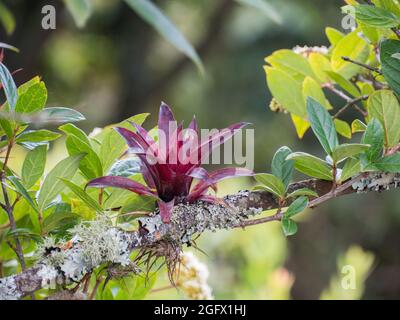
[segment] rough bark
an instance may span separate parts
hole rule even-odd
[[[103,217],[93,221],[83,223],[71,230],[72,238],[67,244],[60,245],[50,242],[39,250],[39,260],[35,266],[15,275],[0,279],[0,299],[20,299],[42,288],[54,288],[58,285],[67,285],[81,280],[84,276],[95,268],[103,264],[121,265],[126,267],[132,264],[129,258],[131,251],[137,249],[146,249],[161,242],[172,243],[179,246],[190,243],[193,238],[207,230],[215,231],[221,229],[230,229],[242,226],[252,218],[265,210],[269,210],[279,207],[276,198],[269,193],[258,191],[241,191],[237,194],[225,196],[223,204],[213,204],[199,201],[193,204],[180,204],[175,207],[170,224],[163,224],[157,212],[150,216],[139,220],[141,227],[137,231],[127,232],[112,226],[107,218]],[[387,190],[393,187],[397,188],[400,183],[400,174],[386,173],[370,173],[361,175],[340,186],[337,192],[332,192],[331,182],[312,179],[290,184],[289,191],[305,188],[310,188],[318,193],[318,197],[310,202],[310,206],[315,206],[329,199],[351,193],[358,193]],[[265,222],[279,220],[280,216],[275,215]]]

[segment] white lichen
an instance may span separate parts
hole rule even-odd
[[[4,278],[0,278],[0,289],[1,287],[0,294],[0,300],[17,300],[20,298],[20,294],[17,289],[17,284],[16,286],[15,278],[12,276]]]

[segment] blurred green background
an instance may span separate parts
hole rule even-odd
[[[89,119],[79,124],[88,133],[94,128],[119,121],[137,113],[148,112],[152,114],[146,126],[150,128],[155,124],[160,101],[164,101],[172,106],[177,118],[187,121],[195,114],[203,128],[219,128],[238,121],[250,121],[255,129],[255,148],[256,172],[270,171],[269,162],[278,147],[287,145],[296,150],[319,153],[315,138],[308,132],[303,140],[299,141],[288,116],[274,113],[268,108],[271,97],[267,89],[263,67],[264,57],[281,48],[291,48],[297,45],[328,45],[324,32],[325,25],[340,28],[342,0],[267,0],[281,17],[282,23],[278,24],[259,11],[231,0],[171,0],[155,1],[197,49],[205,65],[205,75],[201,76],[193,63],[167,42],[120,0],[92,0],[94,12],[84,29],[78,29],[62,1],[2,0],[16,17],[16,29],[10,36],[1,28],[0,41],[12,44],[21,50],[20,54],[7,53],[5,62],[11,70],[23,68],[16,76],[16,82],[20,84],[36,75],[42,76],[49,90],[49,106],[62,106],[75,107]],[[203,235],[197,245],[208,254],[196,253],[210,268],[210,283],[216,298],[295,299],[315,299],[320,297],[322,292],[330,288],[330,297],[343,298],[400,298],[400,253],[398,249],[400,220],[400,199],[394,190],[383,194],[353,195],[333,201],[307,213],[300,219],[299,232],[293,237],[285,239],[278,224],[261,225],[245,230],[225,231]],[[366,281],[364,293],[360,284],[356,291],[334,295],[338,280],[331,280],[337,273],[337,263],[359,265],[360,271],[371,263],[364,254],[354,247],[347,256],[342,256],[353,244],[375,254],[374,268]],[[46,31],[41,28],[41,8],[46,4],[53,4],[57,11],[57,29]],[[221,194],[246,188],[251,183],[242,180],[223,184]],[[148,298],[174,298],[182,296],[173,289],[151,294]],[[53,147],[53,158],[61,158],[65,155],[62,144]],[[16,169],[19,165],[16,153],[11,163]],[[155,287],[162,286],[165,279],[161,279]]]

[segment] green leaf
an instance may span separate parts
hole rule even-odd
[[[306,102],[308,97],[310,97],[317,101],[328,110],[332,109],[332,107],[329,102],[326,98],[320,86],[314,79],[310,77],[306,77],[303,82],[302,92],[303,92],[304,101]]]
[[[255,179],[267,190],[275,195],[280,198],[284,198],[286,188],[282,181],[277,177],[271,174],[261,173],[262,174],[257,174],[255,175]]]
[[[1,2],[0,3],[0,21],[6,31],[7,34],[10,35],[14,32],[16,26],[16,22],[14,17],[10,10]]]
[[[142,196],[135,194],[130,193],[132,194],[129,196],[120,210],[121,214],[137,211],[140,211],[153,212],[155,208],[155,201],[153,197],[146,196]]]
[[[296,152],[289,155],[287,159],[291,159],[295,161],[295,169],[309,176],[314,177],[320,179],[331,181],[332,179],[332,174],[331,167],[323,160],[312,155],[302,152]]]
[[[78,154],[76,155],[70,156],[57,164],[47,175],[40,190],[38,199],[39,209],[42,212],[54,199],[64,188],[64,183],[58,178],[72,179],[78,169],[80,162],[86,154]]]
[[[364,132],[366,130],[367,126],[367,125],[360,120],[358,119],[356,119],[352,122],[351,127],[352,133],[360,132]]]
[[[19,113],[34,113],[39,111],[43,109],[46,103],[47,99],[47,90],[45,85],[43,81],[30,86],[26,91],[22,93],[18,90],[19,94],[19,98],[16,104],[15,111]]]
[[[64,0],[66,6],[72,15],[74,19],[76,24],[79,28],[82,28],[86,25],[87,21],[91,15],[92,11],[91,3],[87,0]]]
[[[246,5],[254,8],[258,11],[263,14],[268,18],[275,22],[275,23],[280,24],[282,23],[282,18],[278,12],[267,2],[264,0],[235,0],[238,2],[244,5]]]
[[[149,24],[156,30],[168,41],[193,61],[201,73],[204,73],[204,68],[200,58],[197,53],[193,47],[186,39],[183,35],[167,17],[163,14],[161,10],[150,1],[148,0],[124,0],[139,16]]]
[[[45,168],[47,153],[47,145],[42,145],[44,146],[39,146],[28,153],[23,163],[21,176],[23,185],[28,189],[34,186],[37,181],[41,178],[44,172]]]
[[[310,126],[310,123],[306,120],[294,114],[291,114],[291,118],[296,130],[297,136],[300,138],[298,139],[302,139],[305,133],[306,133]]]
[[[382,71],[385,78],[391,88],[395,91],[398,96],[400,96],[400,60],[393,57],[393,55],[400,52],[400,40],[385,40],[381,42],[380,49],[380,58],[382,66]]]
[[[267,78],[268,87],[275,99],[289,112],[304,118],[306,115],[305,103],[304,102],[302,90],[302,83],[295,80],[289,75],[283,71],[269,67],[265,67]],[[286,85],[281,85],[284,83]]]
[[[331,57],[331,62],[333,71],[340,74],[345,78],[348,79],[352,77],[360,71],[361,67],[352,63],[343,60],[342,57],[346,56],[353,60],[361,63],[365,63],[369,56],[369,46],[367,42],[358,35],[359,30],[355,30],[342,38],[337,44],[333,50]]]
[[[312,78],[315,77],[310,65],[306,58],[296,53],[291,50],[285,49],[273,51],[273,54],[265,58],[265,61],[275,69],[282,71],[298,82],[303,82],[304,78],[308,76]]]
[[[325,72],[329,77],[329,78],[335,82],[335,83],[341,87],[347,92],[354,97],[359,97],[360,93],[356,86],[350,81],[345,78],[341,75],[335,72],[331,71],[327,71]]]
[[[350,125],[346,122],[342,120],[338,119],[334,119],[334,124],[337,132],[342,136],[349,139],[352,137],[352,133]]]
[[[28,142],[36,143],[39,142],[45,142],[52,141],[57,139],[62,136],[61,135],[48,130],[42,129],[40,130],[32,130],[26,131],[17,136],[16,141],[17,143]]]
[[[295,198],[301,196],[305,196],[318,197],[318,194],[313,190],[306,188],[302,188],[294,191],[287,195],[288,198]]]
[[[311,128],[321,144],[327,154],[331,155],[333,150],[337,147],[338,143],[338,139],[335,127],[331,116],[321,104],[312,98],[307,98],[307,111],[309,120],[311,124]]]
[[[85,117],[79,112],[75,110],[69,108],[61,107],[54,107],[50,108],[46,108],[36,114],[34,120],[39,120],[40,123],[48,123],[59,124],[69,122],[77,122],[85,120]]]
[[[334,149],[332,155],[332,159],[337,163],[345,159],[359,154],[367,150],[367,149],[371,146],[367,144],[341,144]]]
[[[285,186],[286,189],[291,180],[293,172],[294,167],[294,163],[290,160],[286,160],[287,156],[291,154],[292,153],[291,149],[285,146],[279,148],[275,154],[272,160],[271,166],[272,172],[273,175],[281,179]]]
[[[140,173],[140,164],[141,162],[139,158],[126,158],[128,159],[123,159],[116,162],[112,166],[107,174],[107,175],[114,176],[118,176],[127,177],[131,176],[136,173]]]
[[[31,206],[36,212],[39,212],[38,207],[34,200],[31,197],[28,192],[18,179],[14,176],[11,176],[7,177],[7,179],[12,182],[18,192]]]
[[[2,129],[7,136],[8,138],[12,138],[14,134],[13,125],[11,121],[5,118],[2,118],[0,114],[0,125]]]
[[[375,27],[386,28],[390,28],[395,27],[400,24],[400,17],[389,11],[383,8],[378,7],[369,5],[357,5],[355,8],[356,19],[363,22],[364,24]]]
[[[291,203],[284,215],[285,218],[290,218],[299,213],[303,211],[307,208],[309,202],[307,197],[303,196],[302,196],[298,198],[293,202]]]
[[[352,158],[348,158],[350,159],[347,159],[343,168],[341,172],[340,178],[340,182],[343,182],[359,173],[361,171],[360,160]]]
[[[99,213],[103,213],[103,210],[97,202],[85,192],[82,188],[70,181],[66,179],[62,178],[59,179],[80,199],[89,207]]]
[[[367,144],[371,146],[365,153],[369,162],[373,162],[378,159],[382,156],[384,140],[384,131],[382,126],[379,121],[374,118],[368,123],[367,128],[362,138],[362,143]]]
[[[100,140],[101,144],[99,153],[99,157],[101,160],[104,172],[107,172],[115,161],[119,158],[126,149],[127,148],[125,140],[114,130],[114,127],[123,127],[131,130],[136,131],[129,122],[133,122],[137,124],[142,125],[145,120],[149,114],[147,113],[143,113],[134,116],[118,124],[106,127],[101,134]]]
[[[400,106],[398,100],[392,92],[388,90],[379,90],[370,95],[367,102],[368,106],[368,112],[370,117],[375,118],[380,122],[384,130],[385,146],[389,147],[393,147],[399,142],[400,138]]]
[[[312,69],[312,70],[317,77],[320,82],[325,83],[329,81],[329,78],[326,72],[331,71],[332,71],[330,62],[327,57],[320,53],[314,52],[312,52],[309,56],[308,60]]]
[[[400,153],[395,153],[395,154],[381,158],[377,160],[373,163],[373,166],[380,171],[391,172],[393,173],[400,172]]]
[[[282,228],[285,235],[286,236],[290,236],[296,234],[296,233],[298,229],[297,224],[291,219],[287,218],[283,218],[282,221]]]
[[[64,227],[64,226],[68,226],[77,222],[79,216],[73,213],[69,212],[53,212],[47,217],[43,220],[42,229],[43,234],[47,234],[54,231]]]
[[[103,175],[103,170],[102,165],[100,159],[93,149],[90,141],[86,134],[79,128],[72,124],[66,124],[59,127],[60,130],[67,134],[66,145],[69,155],[73,155],[82,153],[86,153],[86,157],[81,160],[79,168],[85,176],[86,178],[90,180]]]
[[[325,30],[325,33],[330,43],[334,46],[344,37],[344,34],[338,30],[331,27],[327,27]]]
[[[4,90],[11,111],[14,111],[18,98],[18,93],[17,88],[11,74],[4,64],[0,62],[0,80]]]

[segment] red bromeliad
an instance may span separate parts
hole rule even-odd
[[[183,129],[182,123],[178,125],[169,106],[162,103],[159,111],[158,130],[158,142],[155,141],[145,129],[136,123],[131,123],[136,129],[136,133],[121,127],[115,129],[125,139],[131,153],[136,154],[141,161],[141,172],[147,186],[134,181],[128,178],[116,176],[107,176],[94,179],[88,183],[88,187],[115,187],[129,190],[140,195],[146,195],[156,198],[160,214],[164,223],[169,223],[174,204],[201,200],[211,202],[217,202],[218,198],[206,194],[210,187],[215,190],[216,183],[224,179],[241,176],[249,176],[253,175],[252,171],[244,168],[225,168],[209,173],[201,166],[205,159],[210,155],[211,151],[228,140],[240,129],[245,127],[248,123],[237,123],[219,131],[210,133],[205,138],[200,139],[198,126],[195,117],[190,123],[188,129]],[[200,180],[193,188],[192,186],[194,179]]]

